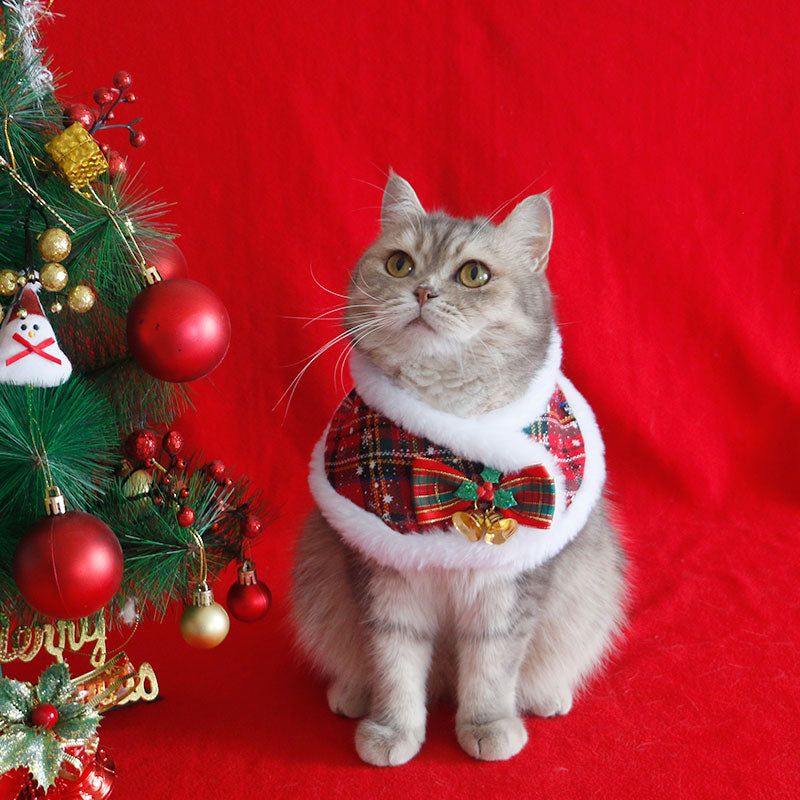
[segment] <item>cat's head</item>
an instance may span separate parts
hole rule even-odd
[[[544,358],[554,323],[549,288],[544,273],[552,238],[552,210],[546,195],[533,195],[521,201],[502,223],[496,225],[487,218],[457,219],[440,212],[426,213],[409,182],[392,172],[384,190],[381,213],[381,233],[360,259],[351,276],[345,322],[355,346],[388,375],[402,377],[403,370],[422,364],[445,373],[474,365],[518,365],[516,371],[529,377]]]

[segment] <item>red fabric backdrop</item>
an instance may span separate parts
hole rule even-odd
[[[60,1],[53,8],[67,15],[47,35],[57,65],[67,72],[65,97],[83,98],[120,68],[131,69],[149,143],[130,162],[147,161],[147,180],[171,201],[192,275],[214,287],[230,308],[234,331],[229,357],[210,379],[196,385],[197,413],[182,424],[195,443],[252,476],[285,510],[257,550],[260,573],[276,591],[275,611],[259,625],[234,624],[228,641],[212,653],[193,652],[181,642],[175,621],[144,629],[128,648],[137,659],[150,658],[161,677],[163,701],[110,714],[102,729],[119,762],[118,798],[525,796],[623,798],[798,797],[797,411],[800,404],[797,263],[800,246],[797,131],[800,119],[796,48],[800,27],[794,2],[529,2],[289,4],[198,0],[80,3]],[[594,406],[606,438],[612,487],[627,534],[633,591],[629,630],[619,652],[567,718],[529,721],[530,742],[509,764],[479,764],[459,751],[452,730],[452,708],[434,709],[422,753],[407,766],[384,771],[361,765],[352,746],[354,723],[329,714],[322,687],[291,654],[286,597],[291,546],[310,501],[303,481],[307,456],[342,391],[332,377],[338,349],[311,366],[289,406],[272,410],[303,359],[336,332],[335,327],[299,321],[337,303],[311,277],[339,292],[353,263],[376,231],[380,188],[389,165],[412,181],[424,203],[462,215],[491,212],[519,193],[551,189],[557,227],[550,270],[565,342],[565,369]]]

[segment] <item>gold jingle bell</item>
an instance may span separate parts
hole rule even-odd
[[[72,310],[78,313],[86,313],[92,308],[95,302],[95,295],[93,291],[89,286],[78,284],[70,289],[67,300],[69,305]]]
[[[230,624],[227,612],[219,603],[215,602],[212,590],[208,588],[207,584],[202,583],[193,592],[191,604],[184,609],[180,619],[180,628],[183,639],[191,646],[200,649],[210,649],[220,644],[228,634]]]
[[[0,270],[0,294],[7,296],[14,294],[18,288],[18,274],[14,271],[10,269]]]
[[[40,271],[40,281],[43,287],[48,291],[53,292],[57,292],[63,289],[67,284],[69,277],[67,270],[62,264],[56,262],[52,262],[44,265]]]
[[[61,262],[69,255],[72,243],[68,233],[62,229],[58,228],[49,228],[40,233],[37,239],[37,247],[39,254],[45,262]]]
[[[50,306],[50,311],[55,314],[59,313],[63,310],[63,306],[61,302],[55,300]]]

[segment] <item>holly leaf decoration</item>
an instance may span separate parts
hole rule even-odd
[[[504,489],[496,489],[494,492],[494,505],[499,508],[504,509],[517,505],[517,502],[510,490]]]
[[[33,748],[38,737],[35,731],[24,726],[15,725],[0,736],[0,773],[6,772],[27,763],[26,759],[28,751]]]
[[[59,706],[67,702],[74,692],[74,688],[70,681],[69,671],[64,663],[52,665],[45,670],[40,677],[36,692],[41,703],[48,703]]]
[[[489,467],[485,467],[481,473],[482,479],[486,482],[494,484],[498,483],[501,475],[501,472],[495,469]]]
[[[456,496],[464,500],[473,501],[477,500],[478,495],[477,492],[477,485],[474,481],[464,480],[455,491]]]
[[[53,727],[53,732],[61,738],[65,740],[85,740],[94,734],[99,726],[100,716],[97,712],[91,712],[85,715],[68,719],[60,717],[58,723]]]
[[[0,683],[0,723],[20,723],[24,722],[33,705],[33,693],[30,684],[11,679],[2,679]]]
[[[38,784],[46,790],[54,784],[64,758],[64,754],[61,744],[51,735],[43,734],[37,736],[34,746],[29,749],[28,757],[24,762]]]

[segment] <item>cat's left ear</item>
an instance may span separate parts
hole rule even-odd
[[[531,195],[521,201],[507,217],[499,227],[509,237],[515,240],[524,247],[536,272],[542,271],[546,268],[553,235],[553,218],[551,204],[546,194]]]
[[[410,183],[396,173],[391,170],[383,195],[381,213],[381,226],[383,230],[391,227],[414,224],[417,217],[425,215],[425,211]]]

